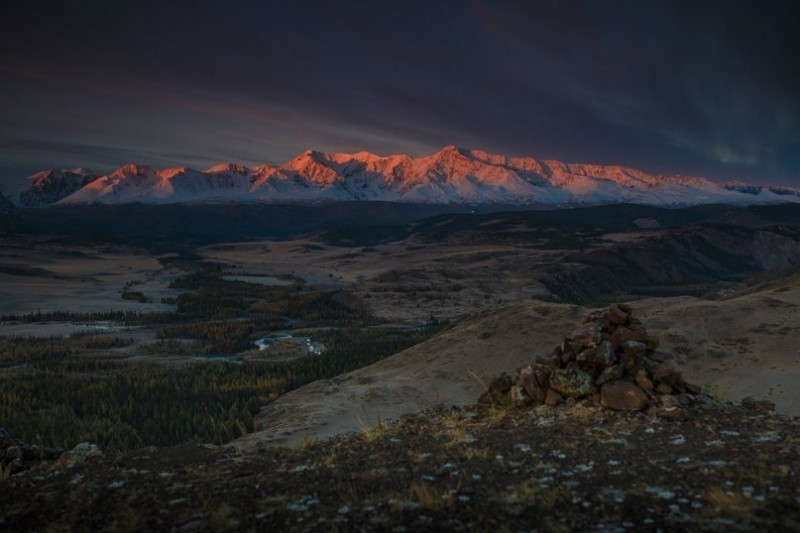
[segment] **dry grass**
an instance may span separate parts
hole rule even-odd
[[[764,505],[750,497],[738,492],[728,491],[721,487],[717,486],[707,490],[704,496],[706,500],[709,504],[711,513],[715,516],[721,516],[733,518],[739,518],[751,515],[759,508]]]
[[[422,508],[431,510],[439,508],[442,503],[442,499],[434,488],[423,482],[414,482],[409,489],[408,494],[409,499],[417,502]]]
[[[379,420],[376,425],[367,424],[362,422],[360,431],[359,432],[359,436],[367,443],[371,443],[391,436],[396,430],[392,424]]]

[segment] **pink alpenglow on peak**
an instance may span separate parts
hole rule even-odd
[[[697,177],[652,174],[626,166],[567,163],[530,157],[511,157],[450,145],[429,156],[414,158],[401,154],[381,156],[366,152],[352,153],[330,153],[308,150],[280,166],[264,165],[250,168],[234,163],[223,163],[202,171],[183,167],[156,171],[145,165],[128,164],[105,176],[97,177],[56,200],[59,204],[102,203],[163,203],[218,202],[311,203],[341,201],[381,201],[446,204],[491,204],[565,207],[569,206],[632,203],[674,207],[712,203],[722,203],[743,205],[800,202],[800,191],[778,187],[756,187],[738,183],[722,185]]]

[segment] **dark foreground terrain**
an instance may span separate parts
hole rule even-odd
[[[618,531],[631,530],[753,530],[796,531],[800,524],[800,421],[766,413],[758,408],[719,404],[703,397],[684,421],[651,412],[631,414],[610,411],[588,401],[560,406],[520,410],[504,407],[429,410],[397,422],[296,449],[268,448],[244,456],[227,447],[148,448],[118,455],[69,454],[0,481],[0,530],[252,530],[256,531],[383,530],[532,530],[555,531],[584,530]]]

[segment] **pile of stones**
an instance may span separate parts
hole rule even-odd
[[[517,370],[516,380],[505,374],[494,380],[478,401],[484,404],[510,403],[519,407],[542,405],[555,406],[570,399],[593,398],[606,408],[627,411],[638,411],[650,408],[681,419],[689,414],[683,408],[694,402],[701,389],[684,381],[680,368],[672,355],[658,351],[659,339],[648,334],[641,321],[632,316],[632,309],[626,304],[613,304],[606,310],[591,312],[585,321],[547,355],[538,356],[534,362]]]

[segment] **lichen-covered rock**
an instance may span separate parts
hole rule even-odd
[[[102,451],[97,445],[87,442],[83,442],[75,446],[75,448],[62,454],[58,460],[59,464],[64,468],[70,468],[76,465],[84,463],[92,457],[98,457],[103,455]]]
[[[550,387],[563,396],[570,398],[581,398],[593,394],[595,390],[594,380],[591,374],[576,366],[567,368],[553,370],[550,376]]]
[[[628,381],[620,380],[606,383],[602,386],[600,400],[602,405],[611,409],[629,411],[639,411],[645,408],[648,403],[648,398],[642,389],[635,384]]]

